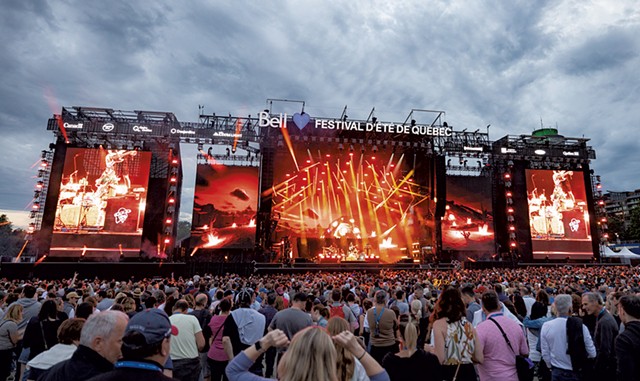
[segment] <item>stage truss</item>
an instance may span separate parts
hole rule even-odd
[[[197,122],[181,122],[172,112],[115,110],[108,108],[84,107],[62,107],[61,113],[48,120],[47,129],[53,132],[57,140],[76,147],[93,147],[104,146],[111,149],[147,149],[151,146],[173,149],[183,143],[199,145],[198,163],[205,163],[211,160],[240,165],[261,165],[261,182],[273,182],[274,156],[277,151],[285,148],[286,142],[277,129],[259,127],[259,118],[254,115],[241,116],[201,114]],[[444,121],[445,113],[441,111],[413,109],[404,122],[396,125],[451,129],[449,136],[415,135],[374,132],[341,131],[331,137],[315,136],[293,136],[292,140],[318,144],[329,143],[369,147],[373,150],[389,147],[412,148],[427,157],[441,158],[447,175],[477,175],[493,173],[496,178],[493,195],[497,197],[497,187],[504,191],[505,179],[501,176],[517,161],[527,162],[528,168],[536,168],[582,170],[588,167],[590,160],[595,159],[595,152],[587,143],[590,139],[555,136],[506,136],[494,142],[490,141],[488,132],[480,131],[455,130]],[[270,250],[273,227],[270,221],[270,206],[259,205],[258,219],[262,221],[257,234],[259,250]],[[150,178],[167,178],[171,166],[154,161],[151,168]],[[224,145],[230,147],[226,155],[207,155],[203,145]],[[40,208],[31,213],[39,229],[41,224],[44,208]],[[387,123],[377,120],[372,111],[366,119],[352,120],[361,123]],[[347,122],[346,106],[341,116],[322,119]],[[419,113],[429,116],[427,122],[417,122],[413,117]],[[43,171],[41,180],[47,188],[49,169]],[[278,115],[269,107],[264,113],[274,117]],[[52,155],[49,150],[45,157],[51,161]],[[507,232],[506,237],[512,237],[512,232]]]

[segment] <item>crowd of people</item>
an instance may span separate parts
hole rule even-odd
[[[330,380],[334,381],[389,380],[517,380],[526,373],[533,374],[540,380],[599,380],[616,376],[618,380],[640,380],[640,268],[563,266],[514,269],[393,271],[287,274],[242,277],[232,274],[203,274],[185,278],[108,280],[78,276],[56,280],[0,280],[0,380],[180,380],[184,381],[225,380]]]

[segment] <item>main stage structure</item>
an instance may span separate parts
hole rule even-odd
[[[518,262],[571,261],[591,262],[599,258],[599,246],[606,242],[606,220],[602,220],[599,184],[589,165],[596,155],[587,138],[569,138],[559,135],[557,130],[541,128],[530,135],[507,136],[491,142],[487,131],[471,128],[456,130],[446,123],[444,111],[413,109],[402,123],[379,121],[373,109],[366,119],[349,119],[346,106],[341,116],[323,117],[307,114],[303,109],[290,115],[273,110],[274,100],[267,100],[268,108],[246,116],[200,115],[198,122],[182,122],[171,112],[128,111],[91,107],[65,107],[47,123],[56,140],[42,155],[32,212],[31,234],[38,246],[38,261],[87,261],[108,262],[141,261],[253,262],[292,263],[308,262],[363,265],[373,262],[398,263],[480,262],[501,260]],[[181,149],[186,143],[197,146],[197,174],[191,238],[177,242],[177,227],[183,183],[183,158]]]

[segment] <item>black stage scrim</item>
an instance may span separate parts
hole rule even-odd
[[[586,194],[584,174],[580,171],[554,170],[528,170],[526,172],[529,219],[534,260],[548,257],[552,259],[577,258],[591,257],[593,253],[591,231],[589,224],[589,214]]]
[[[254,166],[230,166],[219,164],[199,164],[197,168],[192,223],[192,247],[200,249],[213,249],[232,248],[251,249],[255,246],[256,226],[256,213],[258,202],[259,168]]]
[[[445,213],[441,223],[442,231],[442,244],[444,250],[451,250],[462,255],[461,259],[471,258],[475,259],[490,257],[495,251],[495,240],[492,201],[492,191],[491,178],[487,176],[446,176],[446,200]]]
[[[50,255],[67,257],[82,256],[101,258],[113,256],[138,256],[140,247],[146,203],[151,156],[150,152],[131,150],[68,148],[66,153],[59,194],[57,202]]]
[[[394,262],[404,257],[411,257],[427,241],[431,242],[432,236],[427,237],[433,225],[433,214],[430,190],[426,184],[420,184],[415,180],[429,177],[415,172],[428,170],[429,158],[419,155],[412,149],[397,147],[377,147],[372,150],[372,145],[330,142],[321,144],[293,141],[291,151],[285,148],[278,151],[275,161],[274,186],[268,191],[273,199],[272,219],[276,225],[276,240],[289,241],[292,252],[284,254],[299,257],[322,259],[328,257],[346,261],[360,261],[374,258],[386,262]]]

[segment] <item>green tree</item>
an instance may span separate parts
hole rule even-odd
[[[609,234],[609,242],[615,242],[617,236],[620,240],[626,240],[626,231],[624,225],[624,220],[622,217],[615,215],[611,215],[608,219],[607,225],[608,229],[607,230]]]
[[[22,229],[13,229],[11,222],[5,214],[0,215],[0,256],[16,257],[24,245],[25,233]]]
[[[630,240],[634,240],[639,241],[640,239],[640,206],[635,206],[630,212],[629,223],[626,232],[626,238]]]

